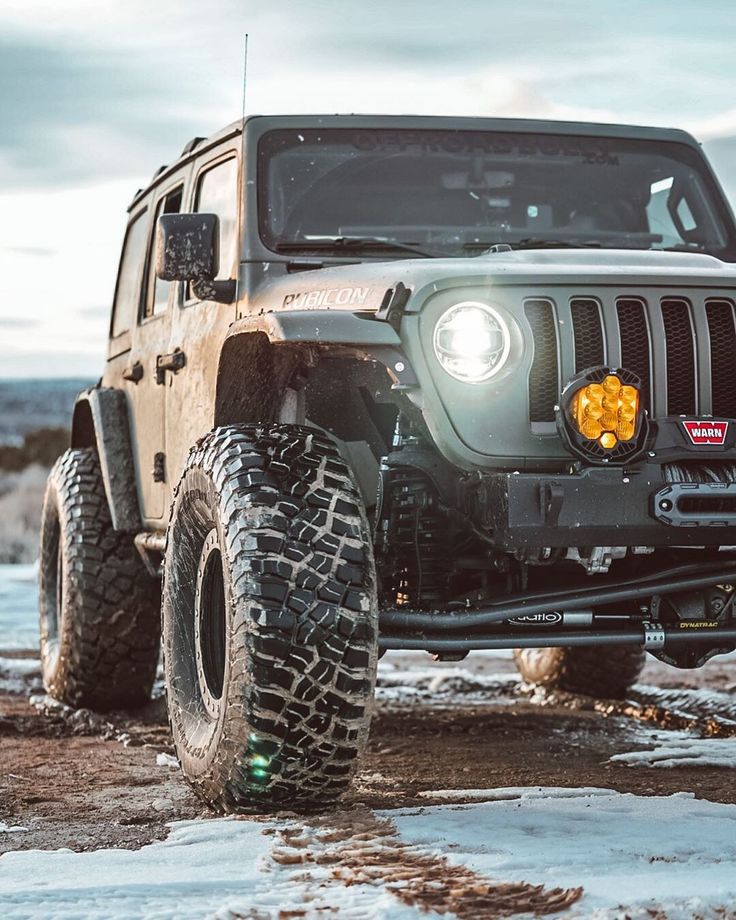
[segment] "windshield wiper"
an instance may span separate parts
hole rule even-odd
[[[445,254],[427,250],[412,242],[404,242],[387,238],[363,236],[342,236],[307,240],[278,242],[275,247],[277,251],[289,252],[293,251],[320,250],[318,251],[330,250],[341,252],[366,248],[384,249],[389,251],[406,252],[426,258],[436,258],[445,256]]]
[[[526,238],[512,242],[506,241],[474,241],[463,244],[464,249],[478,249],[484,252],[499,252],[543,248],[569,248],[573,249],[584,248],[601,248],[602,243],[595,241],[582,241],[574,242],[554,239],[532,238]]]

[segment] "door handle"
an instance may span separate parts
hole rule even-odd
[[[156,359],[156,383],[160,385],[165,383],[165,376],[167,371],[176,373],[186,366],[186,357],[184,352],[178,349],[173,352],[168,354],[158,355]]]
[[[137,361],[132,365],[125,367],[122,373],[123,379],[137,383],[144,377],[144,368],[140,361]]]

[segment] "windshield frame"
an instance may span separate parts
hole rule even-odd
[[[311,246],[307,240],[283,239],[273,234],[268,219],[268,206],[270,198],[268,160],[272,152],[274,137],[286,132],[298,136],[300,132],[336,133],[344,139],[346,132],[412,134],[436,133],[460,135],[506,136],[514,135],[534,143],[567,142],[579,149],[600,142],[631,142],[644,148],[654,143],[672,152],[672,158],[695,171],[725,242],[723,248],[686,246],[676,247],[678,251],[711,255],[728,262],[736,262],[736,225],[729,203],[707,158],[698,145],[682,132],[669,132],[673,137],[651,136],[657,129],[632,129],[624,134],[620,126],[613,126],[610,134],[604,132],[604,126],[555,124],[550,122],[547,131],[530,122],[527,126],[505,124],[491,125],[486,119],[457,119],[457,127],[452,119],[433,119],[417,124],[418,119],[394,120],[389,129],[383,118],[375,127],[361,118],[357,124],[351,118],[332,118],[330,124],[317,124],[306,118],[301,128],[290,117],[288,125],[269,118],[270,123],[257,139],[256,206],[259,241],[268,251],[282,257],[313,256],[333,262],[371,260],[392,260],[418,257],[399,248],[352,245],[348,252],[343,244],[331,248],[326,238]],[[657,252],[668,251],[666,246],[619,245],[580,240],[579,247],[598,246],[602,249],[626,249]],[[485,251],[479,246],[458,244],[456,248],[430,254],[446,258],[473,257]],[[491,226],[477,228],[487,233],[487,245],[521,242],[502,234],[496,235]],[[438,248],[432,243],[397,237],[384,237],[387,244],[394,240],[407,246],[429,250]],[[562,239],[562,245],[574,247],[576,241],[566,240],[558,227],[552,237]]]

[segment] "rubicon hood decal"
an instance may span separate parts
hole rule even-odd
[[[705,420],[684,420],[681,423],[693,445],[724,445],[728,431],[729,422],[725,421],[716,421],[707,419]]]

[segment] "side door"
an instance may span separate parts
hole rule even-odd
[[[184,191],[184,181],[180,177],[168,183],[154,198],[141,287],[139,293],[137,322],[127,368],[124,373],[126,389],[131,409],[131,432],[134,462],[144,523],[154,527],[162,521],[168,509],[169,491],[165,450],[165,426],[166,386],[169,382],[170,373],[161,370],[161,365],[172,360],[170,347],[173,285],[157,278],[155,274],[155,252],[156,224],[161,214],[180,212]]]
[[[191,446],[213,426],[219,353],[229,325],[236,319],[236,305],[196,300],[189,284],[180,284],[178,309],[174,311],[171,344],[185,354],[186,367],[172,378],[167,389],[166,427],[167,463],[174,484],[179,479]],[[219,269],[216,280],[236,279],[239,266],[240,154],[237,139],[203,155],[198,161],[193,184],[191,212],[218,214],[219,222]]]

